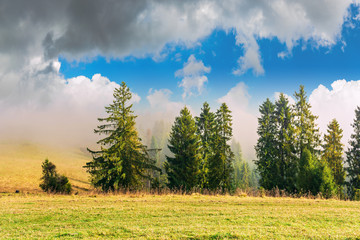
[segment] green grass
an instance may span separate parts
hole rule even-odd
[[[70,196],[36,195],[31,196],[21,195],[7,195],[3,194],[0,199],[0,238],[36,238],[41,239],[64,238],[94,238],[173,239],[275,239],[288,239],[292,238],[309,239],[355,239],[360,237],[360,202],[349,202],[334,200],[295,199],[287,198],[264,198],[225,196],[210,196],[194,195],[190,196],[176,195],[152,195]]]

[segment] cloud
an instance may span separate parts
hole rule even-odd
[[[327,126],[332,119],[336,118],[340,125],[343,130],[343,137],[342,141],[347,147],[350,136],[353,132],[353,129],[350,124],[352,124],[355,117],[355,110],[357,106],[360,106],[360,80],[356,81],[337,80],[332,83],[330,89],[322,85],[320,85],[310,94],[309,101],[312,106],[313,113],[319,116],[318,121],[319,126],[322,133],[326,133],[327,129]]]
[[[177,114],[179,113],[184,104],[179,102],[174,102],[170,100],[172,93],[169,89],[165,89],[155,90],[150,89],[149,94],[147,97],[147,99],[150,104],[151,109],[152,111],[156,109],[157,112],[161,112],[164,114],[171,114],[169,115]]]
[[[224,96],[218,99],[218,102],[221,103],[225,102],[229,108],[232,112],[233,120],[233,135],[236,140],[240,142],[243,152],[245,158],[249,160],[255,159],[255,155],[254,146],[257,140],[257,133],[256,135],[257,127],[257,117],[252,112],[249,106],[250,95],[248,94],[247,87],[244,82],[240,82],[234,87]]]
[[[188,59],[189,60],[185,63],[183,68],[175,72],[175,76],[178,77],[182,77],[182,81],[178,85],[184,89],[183,98],[196,94],[193,89],[195,89],[199,95],[203,92],[204,85],[208,80],[208,78],[203,74],[208,73],[210,73],[211,69],[211,67],[206,67],[200,59],[200,61],[196,60],[195,56],[191,55]]]
[[[239,56],[234,74],[242,74],[250,70],[257,74],[263,74],[266,70],[262,65],[261,51],[257,42],[262,39],[277,39],[286,46],[283,50],[289,53],[300,41],[317,47],[321,46],[329,48],[341,40],[341,31],[345,21],[357,21],[349,18],[349,6],[356,1],[338,0],[298,1],[294,0],[254,1],[249,0],[239,1],[230,0],[168,1],[155,0],[141,1],[126,0],[121,1],[71,0],[56,1],[34,0],[30,1],[0,1],[1,24],[0,29],[0,91],[1,131],[2,135],[32,136],[39,139],[47,134],[54,139],[71,136],[74,141],[83,137],[85,130],[96,125],[96,119],[103,111],[103,107],[111,102],[113,89],[117,84],[99,75],[94,76],[90,79],[81,76],[71,79],[65,79],[59,72],[60,66],[59,57],[63,57],[71,61],[90,61],[98,55],[111,59],[123,59],[129,57],[151,57],[158,60],[163,59],[175,46],[192,47],[218,29],[234,33],[236,37],[236,44],[243,49],[243,54]],[[193,56],[178,76],[183,78],[180,84],[184,89],[185,96],[201,92],[207,80],[206,74],[211,70]],[[178,110],[182,103],[170,101],[170,94],[165,90],[155,90],[148,96],[155,106]],[[237,98],[245,101],[244,95],[237,96],[230,91],[225,100],[234,106]],[[140,101],[140,97],[134,94],[134,101]],[[52,130],[51,126],[57,126],[58,131]],[[246,108],[242,108],[243,116],[247,112]],[[162,98],[163,103],[156,98]]]
[[[244,48],[244,54],[238,58],[238,67],[234,70],[234,74],[242,74],[251,69],[257,74],[263,74],[265,70],[262,65],[261,54],[257,40],[262,39],[271,39],[275,38],[286,45],[285,51],[291,52],[292,48],[301,40],[316,46],[330,47],[341,40],[341,30],[345,21],[358,21],[349,17],[349,6],[359,1],[343,0],[334,0],[302,1],[290,0],[256,1],[247,0],[241,1],[226,0],[170,1],[151,0],[147,1],[135,1],[131,0],[117,1],[75,0],[52,1],[40,0],[35,0],[30,2],[18,1],[2,1],[0,13],[3,19],[0,29],[1,38],[0,43],[0,72],[7,72],[17,69],[27,63],[29,59],[35,56],[44,56],[46,60],[55,59],[62,56],[70,60],[90,60],[95,56],[100,55],[110,58],[124,58],[130,56],[140,57],[151,56],[155,59],[163,59],[166,54],[166,49],[175,45],[181,45],[189,47],[195,46],[198,41],[210,35],[214,29],[222,29],[228,32],[233,31],[236,36],[236,44]]]
[[[4,141],[15,140],[36,142],[43,144],[54,144],[57,146],[79,146],[94,145],[99,136],[95,135],[92,130],[98,125],[97,118],[107,116],[104,107],[112,103],[114,89],[120,86],[99,74],[96,74],[90,79],[84,76],[80,76],[73,78],[65,79],[58,76],[54,79],[48,79],[57,87],[45,89],[46,91],[33,90],[34,86],[30,88],[26,88],[21,92],[27,96],[29,96],[29,100],[16,103],[7,101],[0,102],[0,110],[2,114],[0,121],[0,140]],[[133,92],[132,103],[140,102],[140,97]],[[38,76],[40,82],[45,81],[43,76]],[[36,80],[31,84],[36,86]],[[49,77],[52,75],[44,75]]]

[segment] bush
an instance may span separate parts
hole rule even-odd
[[[356,201],[360,201],[360,189],[355,189],[354,194],[354,200]]]
[[[46,192],[70,194],[72,190],[72,188],[67,177],[63,175],[59,175],[56,171],[56,166],[51,162],[47,159],[43,162],[42,167],[43,171],[43,175],[41,179],[43,180],[41,184],[39,185],[42,190]]]

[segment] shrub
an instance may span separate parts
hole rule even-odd
[[[43,175],[41,179],[43,180],[41,184],[39,185],[42,190],[46,192],[70,194],[72,190],[71,184],[70,183],[67,177],[63,175],[59,175],[56,171],[56,166],[51,162],[47,159],[43,162],[42,167],[43,171]]]

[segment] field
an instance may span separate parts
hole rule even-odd
[[[360,239],[360,202],[354,202],[333,200],[256,197],[190,195],[159,195],[139,194],[104,195],[83,191],[90,188],[87,174],[82,167],[90,158],[86,151],[79,149],[62,149],[25,143],[20,144],[0,143],[0,217],[0,239],[30,238],[32,239],[73,238],[95,239],[104,238],[161,239],[284,239],[298,238],[327,239]],[[41,175],[41,163],[46,158],[55,163],[59,172],[68,175],[77,195],[66,196],[60,195],[49,195],[42,193],[38,187]],[[15,190],[20,190],[20,194],[14,194]]]
[[[334,200],[297,199],[285,198],[263,198],[227,196],[179,195],[111,195],[107,196],[99,195],[56,196],[39,194],[33,195],[25,195],[3,194],[0,199],[0,238],[36,238],[40,239],[59,238],[104,238],[167,239],[272,239],[310,238],[314,239],[354,239],[360,237],[360,202],[349,202]]]
[[[86,149],[62,147],[60,146],[54,147],[24,142],[20,143],[8,142],[0,142],[0,192],[14,192],[18,190],[22,192],[41,192],[39,185],[42,174],[41,163],[47,158],[56,165],[58,172],[67,176],[72,184],[75,191],[80,191],[85,188],[89,188],[88,175],[83,167],[92,157],[87,153]]]

